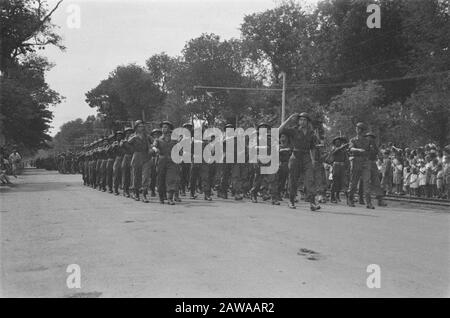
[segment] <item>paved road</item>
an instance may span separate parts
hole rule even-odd
[[[425,296],[450,297],[450,283],[450,213],[443,207],[431,207],[392,203],[388,208],[369,210],[360,207],[348,208],[343,205],[324,205],[320,212],[310,213],[305,203],[295,210],[289,210],[285,204],[277,208],[265,203],[256,204],[219,200],[211,202],[188,200],[174,207],[153,202],[147,204],[101,192],[82,186],[78,175],[65,175],[39,170],[29,170],[16,181],[15,187],[0,187],[1,253],[1,294],[5,297],[145,297],[303,297],[307,296],[370,297]],[[81,289],[69,289],[66,284],[67,276],[66,269],[69,264],[78,264],[81,270]],[[366,284],[368,264],[378,264],[381,270],[381,289],[369,289]]]

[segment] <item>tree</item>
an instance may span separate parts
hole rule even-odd
[[[47,146],[46,142],[52,139],[47,133],[53,114],[48,110],[48,106],[60,103],[61,99],[58,93],[50,89],[45,81],[44,74],[51,66],[45,58],[39,57],[34,55],[26,58],[21,64],[17,64],[15,68],[10,68],[8,77],[4,76],[0,76],[0,83],[1,89],[0,93],[1,111],[1,120],[3,124],[3,132],[8,143],[17,145],[32,150]]]
[[[40,0],[12,0],[10,1],[0,1],[0,32],[1,36],[0,49],[1,47],[0,69],[3,73],[7,72],[8,68],[14,65],[20,56],[25,56],[30,53],[33,53],[44,48],[49,45],[57,46],[61,49],[65,48],[61,43],[61,37],[53,31],[55,27],[51,22],[51,17],[63,0],[61,0],[49,11],[46,1]]]
[[[45,74],[52,66],[46,59],[35,54],[36,50],[44,49],[48,44],[64,49],[59,35],[54,32],[54,26],[51,22],[51,17],[61,2],[60,0],[50,11],[45,1],[20,0],[0,1],[0,84],[1,88],[0,95],[0,134],[4,134],[7,144],[17,144],[22,151],[25,147],[31,151],[46,146],[51,137],[47,134],[52,117],[52,113],[48,110],[49,106],[58,104],[62,98],[58,93],[51,89],[45,81]]]
[[[125,66],[119,66],[109,75],[108,79],[102,81],[98,86],[86,93],[86,101],[90,107],[97,108],[99,113],[104,116],[106,126],[111,129],[117,129],[116,121],[122,121],[142,119],[145,114],[145,121],[152,121],[161,119],[159,115],[165,94],[160,89],[153,81],[151,74],[143,68],[135,64],[130,64]]]
[[[446,76],[431,79],[421,85],[418,90],[413,93],[408,99],[405,104],[411,114],[411,131],[414,131],[415,139],[423,144],[430,141],[434,142],[442,147],[450,144],[450,108],[449,104],[450,98],[450,73]]]
[[[344,89],[342,94],[335,96],[330,104],[333,110],[329,115],[329,126],[332,127],[331,134],[332,136],[340,134],[348,136],[352,136],[357,123],[364,122],[370,127],[368,128],[374,131],[377,136],[383,140],[381,133],[385,133],[382,128],[386,126],[385,115],[386,110],[381,107],[385,92],[382,86],[372,81],[368,81],[357,85],[353,87]]]

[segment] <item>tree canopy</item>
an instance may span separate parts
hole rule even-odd
[[[245,16],[240,27],[241,35],[240,39],[223,39],[215,34],[202,34],[188,41],[178,57],[161,53],[148,57],[144,67],[133,65],[120,66],[86,95],[90,106],[95,107],[112,121],[141,119],[143,109],[149,122],[169,118],[177,125],[194,118],[203,120],[212,125],[220,125],[229,122],[250,127],[263,120],[276,125],[280,123],[281,93],[277,91],[236,90],[231,88],[281,88],[280,73],[285,72],[287,76],[286,109],[288,113],[306,111],[311,112],[317,126],[325,129],[327,134],[353,134],[355,121],[365,121],[377,135],[380,142],[392,141],[402,145],[430,141],[443,145],[449,143],[448,126],[448,79],[450,67],[449,40],[450,28],[448,0],[381,0],[375,1],[323,0],[314,8],[305,8],[295,1],[283,1],[275,8]],[[378,4],[381,10],[381,28],[369,28],[366,23],[368,15],[367,6],[372,3]],[[195,86],[225,87],[200,89]]]
[[[34,150],[47,146],[47,142],[51,140],[48,131],[53,116],[48,106],[59,104],[62,98],[57,92],[51,89],[45,80],[45,73],[53,66],[50,62],[36,53],[49,45],[64,49],[60,37],[54,30],[54,26],[51,22],[51,17],[61,2],[60,0],[53,8],[49,8],[45,1],[35,0],[13,0],[11,1],[0,1],[0,94],[0,134],[4,135],[7,145],[16,144],[22,149]]]

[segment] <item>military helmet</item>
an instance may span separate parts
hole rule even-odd
[[[114,133],[117,135],[122,135],[125,133],[123,131],[119,130]]]
[[[160,124],[161,129],[163,125],[168,125],[172,131],[174,128],[173,124],[169,121],[165,120],[167,121],[162,121]]]
[[[309,122],[311,119],[308,113],[307,112],[303,112],[299,114],[298,117],[299,118],[306,118]]]
[[[338,140],[342,142],[345,142],[346,138],[347,137],[339,136],[335,136],[337,137],[333,138],[332,143],[335,144]]]
[[[133,128],[131,127],[126,127],[124,130],[125,133],[129,132],[133,132]]]
[[[156,134],[160,134],[161,136],[162,132],[161,129],[158,129],[156,128],[151,131],[151,136],[155,135]]]
[[[138,128],[136,127],[142,126],[140,125],[144,126],[144,124],[142,120],[136,120],[134,125],[136,130]]]
[[[365,124],[361,122],[358,122],[356,125],[357,128],[361,128],[361,129],[365,130],[366,128]]]
[[[224,129],[231,128],[235,129],[233,128],[235,128],[233,124],[229,123],[227,123],[224,127]]]
[[[369,131],[371,132],[368,132],[364,135],[367,137],[371,137],[376,138],[376,136],[373,132]]]
[[[181,126],[184,128],[190,129],[193,128],[193,124],[188,122],[186,123],[185,123]]]

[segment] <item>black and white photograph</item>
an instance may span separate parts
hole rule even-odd
[[[143,298],[172,299],[171,305],[163,308],[165,313],[278,313],[284,308],[275,300],[313,298],[450,298],[450,0],[0,0],[0,298]]]

